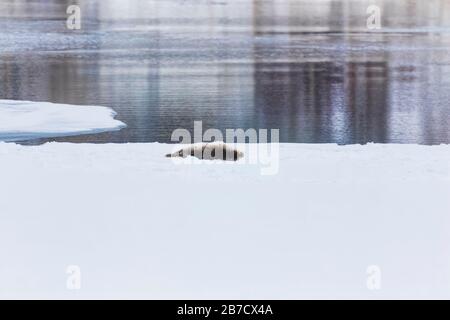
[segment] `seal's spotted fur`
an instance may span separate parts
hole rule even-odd
[[[185,147],[173,153],[165,155],[168,157],[183,157],[192,156],[196,157],[200,159],[209,160],[221,160],[236,161],[244,156],[243,152],[238,150],[233,147],[229,146],[223,142],[214,142],[212,143],[192,144]]]

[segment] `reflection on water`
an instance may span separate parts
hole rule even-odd
[[[0,3],[0,99],[12,99],[109,106],[118,111],[118,118],[128,124],[128,128],[118,132],[84,136],[53,139],[59,141],[86,142],[169,142],[171,133],[176,128],[193,128],[193,120],[203,120],[203,128],[280,128],[280,137],[283,142],[337,143],[393,142],[434,144],[450,142],[449,119],[450,102],[450,1],[442,0],[420,1],[305,1],[167,0],[163,1],[115,0],[73,1],[49,0],[45,1],[7,0]],[[65,28],[66,6],[77,2],[82,8],[82,30],[72,31]],[[366,29],[366,7],[371,4],[379,4],[382,12],[382,29],[375,32]]]

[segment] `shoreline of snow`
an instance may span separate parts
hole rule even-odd
[[[200,160],[193,157],[181,158],[167,158],[166,155],[186,146],[182,144],[148,143],[103,144],[47,142],[41,145],[23,145],[12,142],[0,142],[0,154],[3,159],[8,156],[19,161],[26,160],[22,168],[35,169],[34,161],[29,162],[28,158],[43,157],[47,154],[51,154],[46,163],[47,170],[64,170],[68,168],[90,172],[110,170],[114,173],[117,169],[136,170],[146,170],[151,173],[166,167],[172,170],[167,174],[199,174],[206,179],[212,178],[207,174],[220,167],[221,179],[253,179],[257,182],[261,180],[297,180],[301,178],[306,181],[343,180],[414,179],[423,178],[450,179],[450,145],[382,144],[371,143],[362,145],[279,143],[276,148],[271,144],[230,144],[245,153],[240,161]],[[268,175],[261,175],[261,168],[268,167],[271,160],[277,163],[278,171]],[[256,152],[256,161],[250,160],[250,151]],[[258,156],[261,151],[265,153],[264,159]],[[439,160],[439,165],[432,165]],[[58,167],[62,163],[66,164],[62,167]]]
[[[280,144],[279,171],[276,175],[262,176],[258,165],[206,163],[177,165],[164,155],[173,149],[174,145],[154,143],[142,144],[89,144],[49,143],[38,146],[24,146],[13,143],[0,143],[0,255],[5,258],[0,265],[0,298],[61,299],[312,299],[318,298],[365,299],[450,298],[450,145],[429,146],[407,145],[349,145]],[[66,289],[67,266],[78,265],[81,271],[81,290]],[[370,290],[367,286],[369,267],[375,265],[381,270],[381,290]]]
[[[118,114],[109,107],[60,104],[48,102],[39,102],[12,100],[0,100],[0,141],[17,141],[34,139],[89,134],[120,130],[127,126],[122,122],[113,118]]]

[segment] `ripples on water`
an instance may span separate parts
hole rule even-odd
[[[120,132],[52,139],[58,141],[85,142],[169,142],[171,133],[176,128],[192,128],[194,120],[203,120],[203,128],[279,128],[282,142],[322,143],[331,142],[343,144],[372,142],[437,144],[450,142],[449,122],[450,78],[450,1],[381,1],[383,29],[374,33],[366,29],[366,8],[372,1],[234,1],[228,0],[206,1],[134,1],[110,0],[78,1],[82,10],[82,30],[70,31],[65,28],[66,7],[74,1],[9,1],[0,3],[0,99],[12,99],[109,106],[118,111],[118,118],[129,125]],[[43,139],[32,143],[48,141]]]

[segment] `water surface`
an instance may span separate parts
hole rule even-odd
[[[47,101],[61,103],[109,106],[118,112],[118,119],[128,124],[127,128],[117,132],[33,141],[37,143],[48,141],[93,142],[169,142],[172,131],[177,128],[193,129],[193,121],[203,121],[203,128],[253,128],[279,128],[281,142],[320,143],[412,143],[429,144],[450,143],[449,117],[450,109],[450,1],[376,1],[382,9],[381,30],[368,30],[366,26],[366,9],[373,1],[320,1],[166,0],[162,1],[114,0],[69,1],[51,0],[43,1],[7,0],[0,3],[0,99]],[[82,29],[73,31],[66,28],[66,7],[77,2],[82,9]]]

